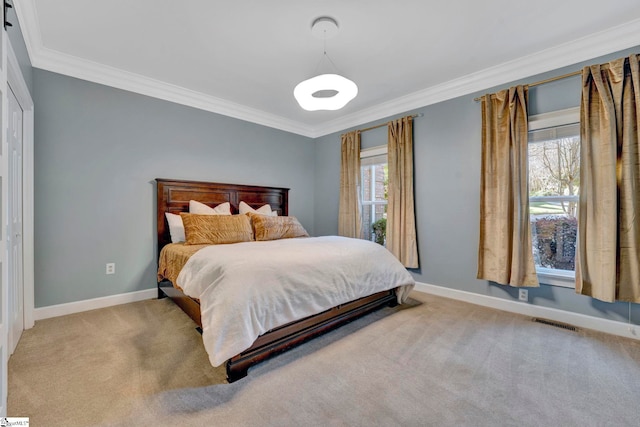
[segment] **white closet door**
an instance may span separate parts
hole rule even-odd
[[[13,353],[24,329],[24,301],[23,238],[22,210],[23,202],[22,196],[23,158],[23,111],[13,92],[10,88],[7,92],[8,100],[8,175],[9,222],[7,232],[8,256],[9,326],[9,354]]]
[[[7,71],[7,50],[7,32],[0,28],[0,134],[0,258],[0,360],[2,364],[0,368],[0,417],[6,416],[7,410],[7,366],[9,356],[8,352],[9,348],[8,335],[10,312],[9,306],[8,277],[8,234],[7,236],[9,217],[8,207],[9,203],[7,183],[8,183],[8,153],[7,136],[8,122]],[[0,19],[4,19],[3,15],[0,8]]]

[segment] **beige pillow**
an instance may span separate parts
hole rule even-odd
[[[231,243],[244,242],[253,240],[253,232],[250,219],[245,215],[201,215],[182,212],[180,215],[183,221],[185,232],[185,244],[189,245],[208,244],[226,244]]]
[[[253,208],[243,201],[240,201],[239,208],[239,213],[242,214],[252,213],[253,214],[259,214],[271,216],[277,216],[277,211],[272,211],[270,205],[266,204],[257,209]]]
[[[190,200],[189,205],[189,213],[205,215],[232,215],[229,201],[220,204],[213,208],[203,203],[194,200]]]
[[[309,237],[308,233],[295,217],[291,216],[268,216],[256,214],[249,214],[252,222],[255,240],[260,241],[283,239],[301,237]]]

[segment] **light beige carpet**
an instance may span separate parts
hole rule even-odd
[[[252,368],[247,378],[233,384],[224,384],[224,369],[211,367],[193,323],[169,300],[152,300],[40,321],[24,334],[9,364],[9,416],[30,416],[32,426],[376,426],[636,426],[640,424],[640,342],[593,332],[573,332],[535,323],[528,318],[415,292],[409,306],[383,309]]]

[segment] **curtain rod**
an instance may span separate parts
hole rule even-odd
[[[558,76],[549,78],[547,79],[536,82],[527,85],[525,86],[532,87],[540,85],[559,80],[574,76],[579,75],[582,73],[582,69],[577,71]],[[474,101],[479,101],[483,98],[481,97],[476,97],[478,98],[474,98]]]
[[[379,128],[387,125],[388,123],[389,122],[384,122],[386,123],[383,123],[369,127],[362,129],[358,130],[361,132],[363,132]],[[421,117],[423,116],[423,113],[419,113],[417,114],[411,115],[412,118]]]

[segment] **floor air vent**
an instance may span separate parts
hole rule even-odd
[[[578,331],[578,328],[574,326],[567,324],[554,321],[540,318],[533,318],[532,321],[564,329],[572,331]]]

